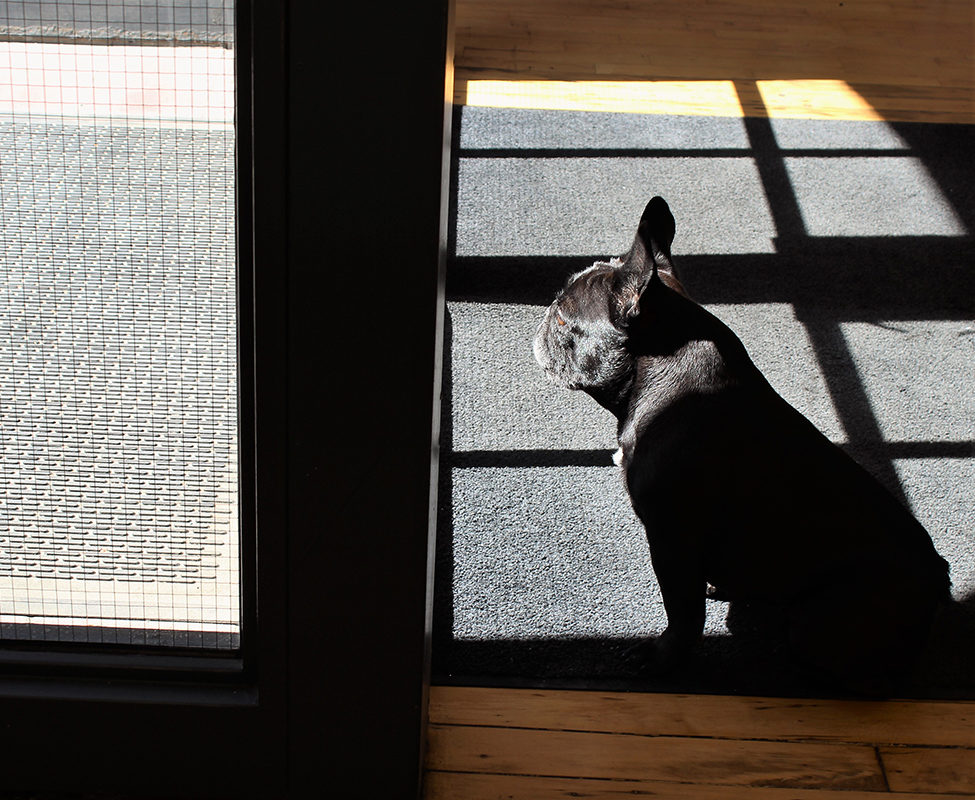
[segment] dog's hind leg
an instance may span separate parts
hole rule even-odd
[[[859,572],[849,580],[829,584],[807,595],[789,610],[789,639],[795,655],[803,665],[812,667],[830,677],[841,689],[858,694],[879,697],[888,697],[907,687],[927,639],[939,602],[931,590],[906,569],[888,565],[889,569],[873,569]]]

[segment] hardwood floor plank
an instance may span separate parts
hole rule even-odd
[[[926,791],[930,792],[975,794],[975,750],[930,748],[880,748],[880,754],[891,790],[906,792]]]
[[[659,0],[652,5],[597,0],[457,0],[456,68],[458,77],[524,77],[559,80],[627,79],[714,80],[832,80],[855,84],[871,84],[890,93],[892,103],[876,92],[871,100],[881,116],[888,120],[975,123],[975,19],[970,2],[925,2],[901,0],[811,4],[797,0]],[[915,87],[930,98],[930,106],[921,100],[905,106],[897,97],[901,87]],[[953,103],[936,91],[939,86],[967,92]],[[825,118],[849,118],[828,110],[819,112]]]
[[[704,784],[883,791],[886,786],[873,746],[855,745],[643,736],[617,734],[433,725],[429,729],[427,769],[437,771],[474,772],[636,780],[657,780]]]
[[[586,798],[590,800],[613,800],[648,797],[658,800],[829,800],[945,800],[945,796],[922,793],[844,791],[840,793],[822,789],[793,789],[717,786],[655,781],[629,781],[553,778],[548,777],[462,773],[431,772],[426,775],[423,800],[567,800],[571,798]]]
[[[431,690],[430,721],[444,725],[483,725],[652,735],[748,738],[829,742],[862,742],[874,744],[923,744],[975,748],[975,702],[872,701],[763,698],[724,696],[529,690],[434,686]]]

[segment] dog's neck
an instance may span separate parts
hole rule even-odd
[[[729,351],[728,343],[721,343],[710,338],[691,339],[669,353],[637,356],[626,402],[621,404],[621,413],[617,413],[619,446],[622,452],[622,463],[625,467],[639,440],[662,413],[677,403],[691,397],[713,395],[743,381],[744,372],[754,369],[736,337],[732,335],[733,343]]]
[[[716,394],[735,384],[764,380],[751,361],[738,337],[711,313],[666,283],[661,283],[646,300],[646,307],[630,327],[627,348],[628,366],[621,369],[618,380],[585,390],[618,419],[617,434],[625,468],[638,441],[663,411],[688,398]]]
[[[584,389],[597,403],[615,416],[618,420],[622,420],[626,415],[632,393],[632,388],[635,376],[634,372],[630,371],[626,375],[616,382],[595,387],[588,387]]]

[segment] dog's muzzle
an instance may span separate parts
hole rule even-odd
[[[556,382],[556,377],[554,367],[554,361],[550,354],[547,344],[547,339],[546,334],[549,327],[549,322],[551,315],[551,306],[546,312],[545,316],[537,328],[533,341],[533,352],[535,360],[545,373],[547,378],[551,381]]]

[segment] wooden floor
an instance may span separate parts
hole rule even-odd
[[[755,99],[780,94],[772,113],[852,119],[877,117],[893,121],[975,122],[975,9],[969,0],[673,0],[456,0],[455,100],[464,105],[473,82],[488,80],[507,82],[507,94],[545,94],[534,82],[697,83],[703,93],[697,113],[727,113],[724,106],[713,107],[713,83],[759,88],[744,98],[743,113],[765,115],[770,108]],[[678,106],[682,114],[695,105],[695,87],[688,84]],[[644,105],[644,111],[672,112],[665,101]]]
[[[887,797],[918,800],[949,796],[975,796],[975,703],[894,701],[882,702],[804,700],[714,696],[495,689],[474,687],[432,687],[424,800],[471,800],[644,797],[713,800],[807,800],[830,797],[845,800]]]
[[[586,0],[456,0],[455,99],[457,103],[655,113],[781,116],[975,124],[975,3],[969,0]],[[651,694],[432,687],[425,787],[425,800],[474,800],[631,797],[776,800],[975,797],[975,702],[860,702]]]

